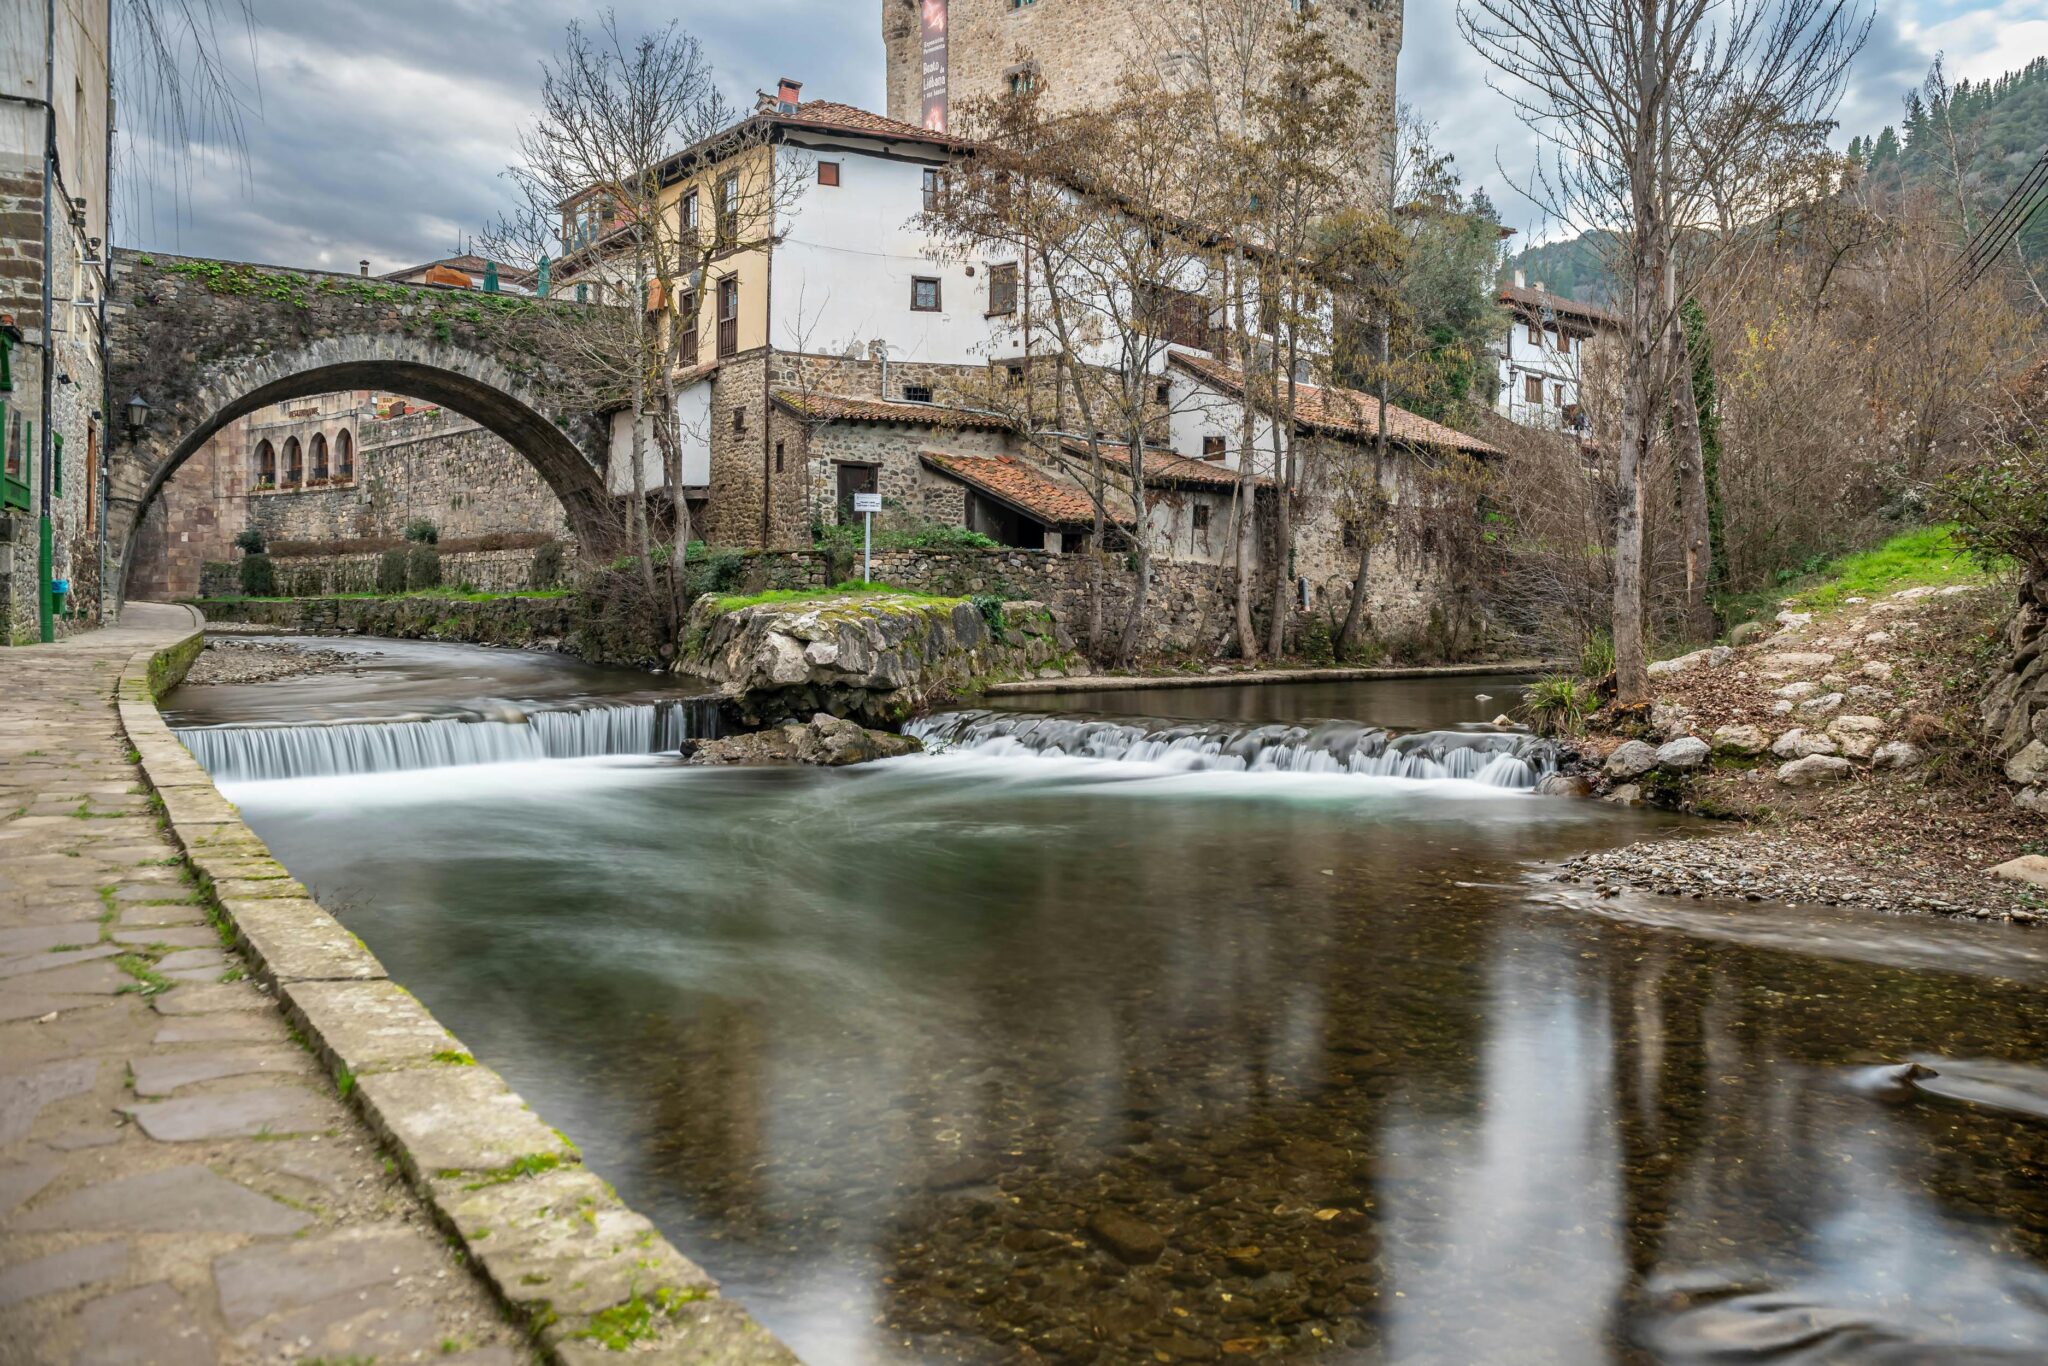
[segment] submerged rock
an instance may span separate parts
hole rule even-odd
[[[1588,778],[1580,774],[1553,773],[1538,781],[1535,793],[1542,796],[1558,796],[1582,798],[1592,796],[1593,786]]]
[[[712,766],[797,764],[836,767],[920,752],[923,744],[913,737],[866,729],[851,721],[820,714],[806,724],[789,724],[756,732],[707,741],[686,743],[682,750],[686,763]]]
[[[1129,1264],[1143,1264],[1157,1261],[1165,1250],[1165,1241],[1162,1235],[1150,1225],[1119,1210],[1105,1209],[1095,1213],[1088,1222],[1088,1233],[1120,1260]]]

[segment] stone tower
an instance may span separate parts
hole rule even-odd
[[[1020,73],[1028,72],[1054,108],[1079,108],[1111,89],[1132,57],[1156,47],[1155,29],[1141,18],[1152,0],[881,0],[889,117],[928,126],[934,111],[1003,93]],[[1368,82],[1363,114],[1381,166],[1389,164],[1394,137],[1396,67],[1402,39],[1403,0],[1319,0],[1316,21],[1332,32],[1337,52]],[[1299,0],[1269,0],[1278,10]]]

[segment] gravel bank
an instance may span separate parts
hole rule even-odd
[[[1920,869],[1891,862],[1882,863],[1813,839],[1751,832],[1738,835],[1656,841],[1569,859],[1554,875],[1559,882],[1588,885],[1605,896],[1629,890],[1672,896],[1858,907],[1892,913],[1920,913],[2033,925],[2045,916],[2036,893],[1985,874],[1960,873],[1953,867]]]
[[[187,685],[254,684],[308,675],[350,671],[370,657],[366,654],[332,650],[309,650],[273,643],[238,640],[210,640],[184,680]]]

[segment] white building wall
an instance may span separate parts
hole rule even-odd
[[[892,362],[976,364],[988,357],[993,321],[986,316],[990,257],[941,261],[935,245],[913,222],[923,207],[923,173],[929,163],[895,160],[853,147],[820,141],[806,149],[818,161],[838,161],[841,181],[837,186],[818,185],[814,169],[800,199],[786,217],[784,240],[773,256],[770,344],[781,350],[843,355],[855,347],[865,357],[870,341],[884,341]],[[940,312],[912,309],[913,279],[921,276],[940,280]]]
[[[1495,407],[1502,415],[1522,425],[1554,428],[1561,425],[1564,408],[1579,403],[1580,364],[1587,338],[1570,335],[1568,352],[1559,348],[1559,334],[1552,328],[1541,329],[1541,342],[1530,342],[1528,320],[1517,315],[1497,355],[1500,388]],[[1540,379],[1544,393],[1541,402],[1531,403],[1526,396],[1526,379],[1533,375]]]

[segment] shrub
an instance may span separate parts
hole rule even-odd
[[[1592,688],[1566,675],[1550,675],[1525,687],[1522,713],[1534,730],[1548,736],[1568,736],[1577,734],[1598,706],[1598,698]]]
[[[257,555],[265,554],[266,544],[262,533],[254,527],[248,527],[239,532],[233,540],[233,545],[238,549],[248,554]]]
[[[1004,601],[999,595],[991,593],[978,593],[971,596],[968,600],[980,614],[991,633],[999,637],[1008,630],[1004,609]]]
[[[376,588],[381,593],[395,594],[406,591],[408,553],[402,549],[391,549],[383,552],[379,559],[376,577]]]
[[[1001,544],[984,534],[964,527],[931,522],[913,529],[875,533],[876,548],[901,549],[999,549]]]
[[[1330,665],[1335,663],[1335,652],[1334,637],[1329,621],[1324,617],[1318,616],[1309,621],[1303,629],[1299,644],[1299,652],[1312,663],[1318,665]]]
[[[408,522],[403,530],[404,540],[419,545],[435,545],[438,541],[438,529],[430,519],[418,518]]]
[[[276,583],[273,563],[267,555],[258,552],[245,555],[240,564],[240,583],[243,595],[251,597],[268,597],[276,595]]]
[[[740,586],[745,574],[747,563],[744,553],[733,549],[720,549],[710,553],[705,562],[704,571],[707,586],[705,591],[726,592]]]
[[[2001,452],[1998,459],[1948,477],[1940,490],[1956,516],[1955,542],[1987,568],[1998,568],[2008,561],[2019,564],[2034,578],[2048,578],[2048,454],[2037,445],[2014,445]]]
[[[563,555],[561,544],[551,540],[536,548],[529,567],[528,578],[529,586],[536,590],[548,590],[559,586],[562,577]]]
[[[1595,632],[1587,638],[1581,648],[1579,671],[1581,677],[1589,679],[1601,679],[1615,671],[1615,650],[1611,634],[1604,630]]]
[[[405,586],[410,591],[420,591],[437,587],[441,585],[441,565],[439,552],[430,545],[418,544],[407,554],[405,572]]]

